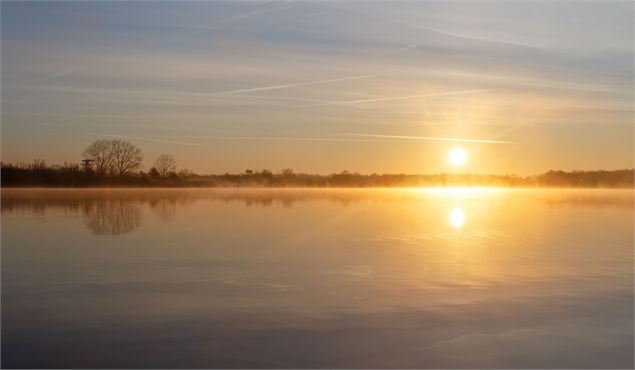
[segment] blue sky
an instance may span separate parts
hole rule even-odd
[[[326,2],[256,2],[2,2],[2,161],[28,161],[39,156],[53,163],[78,162],[83,148],[95,138],[126,138],[144,149],[146,171],[159,153],[173,153],[180,167],[202,172],[237,172],[248,168],[277,170],[289,166],[297,171],[326,173],[345,169],[367,172],[398,172],[423,173],[448,171],[447,151],[458,144],[471,154],[463,172],[532,174],[550,169],[633,168],[633,2],[509,2]]]

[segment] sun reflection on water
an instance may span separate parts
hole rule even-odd
[[[456,229],[460,228],[464,225],[465,221],[465,213],[462,208],[458,207],[456,207],[451,210],[449,218],[449,222],[452,227]]]

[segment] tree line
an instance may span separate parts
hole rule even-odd
[[[299,173],[287,168],[275,173],[269,170],[256,171],[249,169],[239,174],[201,175],[182,168],[178,172],[175,158],[168,154],[162,154],[156,158],[151,168],[145,173],[142,169],[143,154],[141,150],[130,142],[119,140],[96,140],[86,147],[82,154],[82,164],[47,165],[43,160],[37,159],[30,163],[1,164],[0,182],[3,187],[35,186],[54,187],[130,186],[135,187],[167,186],[172,187],[411,187],[454,186],[500,186],[523,187],[543,186],[558,187],[598,187],[631,188],[634,184],[634,169],[629,169],[609,171],[605,170],[591,171],[550,171],[537,175],[524,177],[513,175],[436,174],[432,175],[388,174],[362,174],[345,171],[326,175]]]
[[[2,186],[63,186],[78,187],[101,186],[149,186],[163,184],[188,177],[191,171],[185,170],[177,171],[176,161],[170,154],[162,154],[154,160],[153,165],[147,173],[141,170],[144,157],[140,148],[127,141],[115,139],[116,140],[96,140],[89,144],[83,151],[81,164],[71,163],[50,166],[42,159],[35,159],[30,163],[23,163],[11,164],[1,163],[1,180]]]
[[[91,143],[83,152],[83,162],[85,172],[95,172],[99,177],[114,176],[124,177],[130,175],[141,168],[143,157],[141,150],[129,141],[116,140],[97,140]],[[150,176],[164,179],[169,176],[176,176],[176,163],[173,157],[167,154],[161,154],[155,161],[153,166],[149,172]]]

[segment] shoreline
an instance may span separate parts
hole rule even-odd
[[[85,187],[43,186],[10,186],[0,187],[0,191],[11,190],[158,190],[257,190],[366,190],[635,190],[635,187],[617,187],[565,186],[494,186],[472,185],[453,185],[451,186],[388,186],[384,187],[372,186],[355,186],[345,187],[325,186],[321,187],[317,186],[222,186],[167,186],[163,187],[157,186],[89,186]]]

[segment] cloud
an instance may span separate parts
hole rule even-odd
[[[443,137],[414,136],[392,135],[366,134],[356,133],[345,133],[340,135],[360,137],[359,138],[333,137],[288,137],[266,136],[203,136],[199,135],[195,136],[169,136],[171,137],[201,139],[228,140],[255,140],[278,141],[313,141],[336,142],[375,142],[379,143],[413,141],[435,141],[454,142],[477,143],[500,144],[512,144],[515,142],[498,140],[478,139],[455,138]],[[390,140],[381,140],[383,139],[392,139]]]
[[[445,137],[412,136],[396,135],[365,134],[349,133],[344,135],[374,138],[386,138],[399,139],[410,140],[433,141],[460,142],[473,143],[505,144],[513,144],[515,142],[498,140],[478,139],[453,138]]]
[[[76,69],[74,68],[67,68],[53,72],[46,77],[46,79],[50,79],[66,75],[73,73]]]
[[[437,93],[423,94],[402,96],[392,97],[381,97],[368,99],[356,100],[343,101],[335,102],[328,102],[309,105],[310,106],[333,105],[340,105],[357,104],[373,102],[378,102],[398,100],[418,98],[429,97],[449,96],[454,95],[461,95],[477,93],[483,93],[493,91],[493,89],[478,89],[474,90],[466,90],[447,92]]]
[[[462,39],[469,40],[502,44],[536,49],[541,48],[540,46],[522,42],[500,38],[489,37],[481,36],[477,36],[453,32],[448,31],[435,28],[431,27],[423,26],[406,22],[397,21],[401,24],[417,29],[435,33],[443,35]]]
[[[361,138],[357,139],[353,138],[335,138],[313,137],[287,137],[265,136],[199,136],[175,136],[182,138],[214,139],[215,140],[252,140],[275,141],[311,141],[334,142],[394,142],[394,140],[378,140],[369,138],[365,139]]]
[[[187,36],[196,36],[206,32],[221,28],[227,24],[232,22],[267,13],[272,11],[287,8],[295,5],[284,1],[282,3],[260,9],[255,10],[248,12],[238,14],[221,19],[216,21],[216,23],[211,25],[202,25],[195,27],[197,31],[190,34]]]
[[[244,89],[223,91],[207,94],[207,96],[215,96],[222,95],[239,94],[247,92],[251,92],[271,90],[281,89],[288,88],[321,84],[353,80],[370,78],[374,76],[366,75],[361,76],[357,76],[335,79],[331,79],[315,81],[297,83],[277,85]]]
[[[123,135],[119,135],[99,133],[92,133],[93,135],[109,137],[122,138],[134,140],[137,140],[153,142],[170,144],[190,146],[204,146],[204,145],[197,143],[186,142],[167,140],[159,139],[144,137],[140,137]]]

